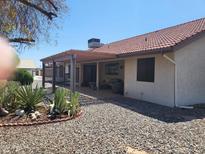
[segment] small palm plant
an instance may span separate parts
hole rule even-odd
[[[27,85],[29,86],[24,86],[20,87],[18,91],[17,92],[17,98],[20,108],[24,109],[27,113],[34,111],[37,104],[43,101],[44,94],[43,89],[37,87],[37,86],[33,89],[31,85]]]

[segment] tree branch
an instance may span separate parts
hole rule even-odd
[[[52,6],[57,12],[58,10],[58,9],[55,5],[51,0],[47,0]]]
[[[21,43],[30,43],[35,42],[35,40],[28,38],[13,38],[8,40],[10,41],[8,42]]]
[[[29,2],[26,0],[18,0],[19,2],[23,4],[33,8],[37,10],[46,16],[51,20],[54,18],[52,17],[57,17],[57,14],[53,13],[54,12],[49,12],[34,4]]]

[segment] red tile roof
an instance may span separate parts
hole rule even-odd
[[[96,53],[91,51],[83,50],[76,50],[72,49],[67,51],[66,51],[56,54],[52,56],[47,57],[43,59],[40,60],[43,61],[53,61],[53,60],[57,62],[59,61],[59,62],[63,61],[67,61],[69,60],[68,56],[71,55],[76,55],[77,57],[77,62],[86,62],[100,60],[104,59],[103,60],[116,58],[116,54],[109,53],[97,52]]]
[[[40,60],[44,61],[56,59],[60,59],[62,60],[66,58],[67,59],[66,55],[76,54],[78,58],[77,57],[78,61],[91,61],[98,60],[115,58],[118,56],[137,54],[149,54],[156,53],[160,52],[173,51],[173,47],[183,43],[193,37],[204,32],[205,32],[205,18],[201,18],[203,19],[200,19],[189,22],[175,26],[156,31],[122,40],[107,44],[106,44],[99,48],[86,50],[73,50],[73,49],[63,52],[57,54]]]
[[[173,47],[182,42],[200,33],[205,31],[205,18],[204,18],[186,23],[171,27],[160,30],[130,38],[115,42],[107,44],[99,48],[94,49],[93,52],[104,52],[122,55],[124,54],[141,53],[152,53],[153,51],[166,50],[169,48]]]

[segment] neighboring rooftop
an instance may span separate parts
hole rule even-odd
[[[27,59],[21,59],[19,65],[16,67],[19,68],[32,69],[33,69],[37,68],[33,60]]]

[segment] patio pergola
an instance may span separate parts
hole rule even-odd
[[[76,89],[76,63],[83,63],[92,62],[96,62],[96,87],[99,88],[99,61],[102,60],[108,60],[116,58],[116,55],[114,54],[110,54],[101,52],[85,51],[74,50],[71,50],[67,51],[42,59],[41,58],[43,70],[42,85],[44,89],[45,87],[45,72],[46,64],[52,64],[52,91],[54,92],[56,88],[56,63],[59,62],[64,62],[62,63],[69,62],[70,64],[70,89],[73,91],[77,90]],[[65,66],[64,69],[65,71]]]

